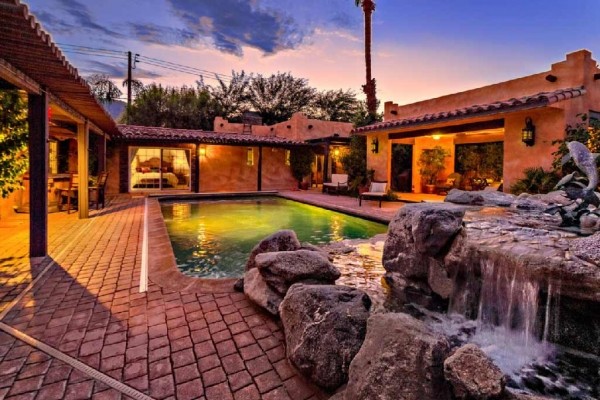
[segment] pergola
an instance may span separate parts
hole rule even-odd
[[[71,134],[77,139],[79,184],[78,209],[80,218],[88,218],[88,156],[90,132],[101,136],[98,155],[100,170],[105,170],[105,159],[106,139],[119,134],[116,124],[94,97],[84,79],[80,77],[77,70],[67,61],[49,35],[43,31],[34,16],[30,14],[26,5],[17,0],[0,0],[0,89],[18,89],[27,93],[28,103],[30,186],[30,257],[43,257],[47,255],[48,219],[48,141],[50,131],[62,136]]]

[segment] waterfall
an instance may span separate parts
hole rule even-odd
[[[546,341],[549,335],[552,300],[552,286],[549,286],[549,292],[544,306],[540,307],[540,286],[538,282],[530,280],[522,273],[522,269],[514,263],[507,263],[500,259],[483,259],[480,264],[480,277],[476,276],[475,271],[471,270],[464,273],[450,302],[449,312],[469,316],[469,305],[464,299],[477,298],[477,294],[467,294],[464,290],[475,289],[474,285],[467,283],[473,280],[480,280],[477,310],[475,321],[475,332],[469,341],[476,343],[493,359],[505,373],[511,374],[533,361],[547,358],[552,353],[552,347]]]

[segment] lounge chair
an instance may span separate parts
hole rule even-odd
[[[387,182],[379,182],[373,181],[375,182],[371,182],[370,187],[368,192],[364,192],[359,195],[359,206],[362,206],[362,202],[363,198],[366,199],[379,199],[379,208],[381,208],[382,201],[387,194]]]
[[[89,189],[90,196],[89,197],[91,203],[95,203],[97,211],[101,203],[103,209],[105,205],[105,189],[107,181],[108,173],[106,172],[101,172],[98,177],[97,184],[94,186],[90,186]]]
[[[332,174],[331,178],[331,182],[323,183],[323,192],[326,192],[330,193],[333,189],[338,195],[341,190],[348,190],[348,174]]]

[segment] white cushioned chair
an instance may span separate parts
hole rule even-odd
[[[374,181],[370,183],[369,191],[361,193],[359,196],[359,206],[362,206],[362,202],[363,198],[366,199],[379,199],[379,207],[381,208],[382,201],[387,194],[387,182],[378,182]]]
[[[348,174],[331,174],[331,182],[323,183],[323,192],[327,191],[329,194],[333,189],[338,195],[341,190],[348,190]]]

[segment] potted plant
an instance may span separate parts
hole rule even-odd
[[[419,174],[420,173],[425,189],[425,193],[434,193],[437,178],[440,172],[445,169],[445,159],[450,156],[450,152],[440,146],[436,146],[433,148],[424,150],[421,154],[418,161],[418,165],[420,168]]]
[[[314,158],[314,154],[311,149],[301,148],[293,148],[290,152],[290,167],[292,175],[298,182],[298,188],[304,190],[308,189],[308,182],[303,182],[304,177],[309,176],[312,170],[312,165]]]

